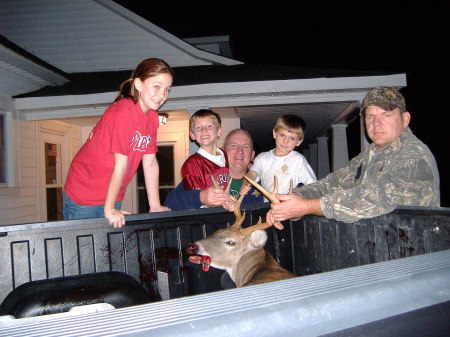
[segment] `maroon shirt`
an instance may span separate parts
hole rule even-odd
[[[228,159],[226,152],[223,151],[225,158],[225,167],[221,167],[198,153],[191,155],[185,162],[182,167],[181,172],[182,172],[184,189],[189,190],[198,189],[202,190],[208,187],[212,186],[211,176],[214,176],[219,184],[226,187],[229,178]]]

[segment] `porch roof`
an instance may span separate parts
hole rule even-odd
[[[272,65],[245,64],[240,64],[236,65],[212,65],[200,66],[178,67],[174,68],[175,75],[174,82],[175,87],[214,83],[252,82],[263,81],[270,81],[300,79],[354,77],[381,76],[394,74],[394,72],[354,71],[356,70],[312,68]],[[15,96],[15,98],[56,96],[67,95],[77,95],[92,94],[118,91],[119,85],[131,75],[131,70],[124,71],[87,72],[79,73],[75,73],[67,75],[70,81],[60,86],[48,86],[36,91]]]

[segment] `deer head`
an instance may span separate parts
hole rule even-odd
[[[246,228],[242,228],[242,224],[245,218],[245,212],[242,214],[240,210],[240,206],[244,196],[238,198],[234,212],[236,220],[233,225],[227,228],[218,230],[208,237],[198,241],[194,244],[189,245],[187,250],[188,254],[198,254],[202,256],[191,256],[189,259],[192,263],[203,264],[203,270],[209,270],[207,265],[210,259],[210,265],[215,268],[227,270],[233,279],[236,267],[242,256],[251,251],[263,248],[267,240],[267,233],[263,230],[269,227],[266,223],[262,223],[261,219],[254,225]]]
[[[233,225],[227,228],[218,230],[208,237],[188,246],[187,251],[188,254],[195,254],[189,258],[190,262],[198,264],[202,264],[202,268],[205,272],[209,270],[210,265],[216,268],[226,270],[238,287],[275,281],[295,277],[295,275],[281,267],[269,253],[263,249],[267,240],[267,234],[265,229],[269,227],[268,223],[263,223],[259,217],[257,224],[244,228],[241,226],[245,218],[245,212],[242,214],[240,210],[240,206],[244,196],[240,196],[235,205],[234,212],[236,220]],[[279,202],[274,196],[277,189],[277,181],[275,180],[276,188],[274,189],[273,196],[268,192],[264,190],[270,198]]]

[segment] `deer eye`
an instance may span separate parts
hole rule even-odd
[[[230,241],[232,240],[226,242],[226,244],[230,246],[235,246],[236,244],[236,242],[234,241]]]

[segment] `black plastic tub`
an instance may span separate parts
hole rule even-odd
[[[118,272],[105,272],[107,273],[88,274],[64,277],[28,282],[18,287],[9,294],[0,306],[0,316],[6,315],[10,315],[16,318],[32,317],[67,312],[74,307],[100,303],[107,303],[115,308],[119,308],[148,303],[160,300],[159,296],[150,297],[148,293],[139,285],[137,281],[130,276],[126,274]]]

